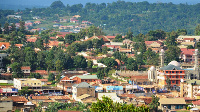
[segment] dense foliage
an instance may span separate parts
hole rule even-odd
[[[145,1],[143,2],[131,2],[119,1],[111,3],[106,4],[106,3],[97,4],[93,3],[86,3],[84,8],[82,4],[77,4],[70,6],[71,5],[64,6],[61,1],[54,1],[50,7],[44,8],[35,8],[31,9],[27,8],[24,10],[18,10],[23,20],[31,20],[33,16],[39,16],[43,18],[47,18],[51,20],[58,20],[58,17],[71,16],[78,14],[81,16],[80,20],[87,20],[92,22],[96,26],[98,26],[106,31],[113,32],[113,33],[117,32],[125,36],[127,30],[130,29],[133,31],[133,34],[137,34],[141,33],[145,34],[152,30],[161,29],[165,31],[170,32],[177,29],[187,29],[187,34],[193,34],[195,27],[200,22],[199,15],[199,8],[200,4],[191,5],[185,4],[162,3],[149,3]],[[14,14],[15,12],[11,10],[0,10],[0,23],[3,24],[6,22],[13,23],[19,22],[19,20],[11,18],[7,20],[6,16]],[[199,33],[194,33],[197,34]]]

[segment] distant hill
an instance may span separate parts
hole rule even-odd
[[[37,7],[41,7],[50,6],[52,2],[57,1],[59,0],[1,0],[0,1],[4,1],[2,2],[0,2],[0,8],[3,9],[15,9],[13,10],[21,9]],[[183,3],[186,4],[184,3],[191,4],[195,4],[200,3],[200,1],[198,0],[125,0],[123,1],[130,2],[139,2],[148,1],[150,3],[167,3],[171,2],[175,4]],[[64,5],[70,4],[68,5],[80,4],[80,3],[84,5],[89,2],[94,3],[99,3],[97,4],[104,3],[110,3],[118,1],[119,0],[72,0],[74,1],[68,0],[60,0],[61,1],[65,4]],[[124,0],[120,0],[122,1]]]

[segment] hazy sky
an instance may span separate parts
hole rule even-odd
[[[50,6],[53,1],[58,1],[56,0],[0,0],[0,4],[4,4],[17,5],[29,5],[34,6],[32,5],[46,6]],[[184,3],[193,4],[200,3],[200,0],[125,0],[123,1],[137,2],[148,1],[150,3],[155,3],[160,2],[167,3],[171,2],[175,4]],[[63,5],[69,4],[71,5],[81,3],[84,5],[86,5],[84,4],[88,2],[95,3],[112,3],[114,1],[118,1],[116,0],[59,0],[61,1],[65,4]]]

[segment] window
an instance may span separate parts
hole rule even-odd
[[[178,81],[176,81],[176,84],[178,84]]]
[[[174,78],[174,76],[171,77]]]
[[[182,78],[182,76],[179,77]]]
[[[178,78],[178,76],[175,77]]]
[[[175,83],[175,81],[172,81],[172,83]]]
[[[165,72],[168,73],[168,71]]]
[[[178,71],[175,72],[178,73]]]
[[[87,81],[86,79],[85,81]]]
[[[33,84],[36,85],[36,83]]]
[[[179,72],[182,73],[182,71]]]
[[[174,73],[174,71],[171,72]]]

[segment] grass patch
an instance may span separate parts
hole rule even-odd
[[[1,83],[0,82],[0,86],[13,86],[13,84]]]

